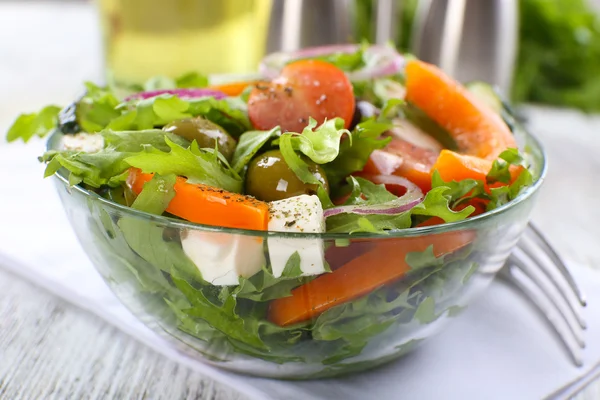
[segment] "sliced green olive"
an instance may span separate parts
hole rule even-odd
[[[246,176],[246,193],[264,201],[274,201],[305,194],[316,194],[319,186],[320,185],[303,183],[288,166],[279,150],[272,150],[262,154],[251,161],[248,168]],[[306,158],[303,160],[309,165],[309,169],[314,176],[321,182],[324,188],[328,191],[328,183],[323,169],[317,164]]]
[[[162,130],[175,134],[191,141],[196,140],[200,148],[214,148],[217,143],[219,152],[228,160],[230,161],[234,153],[236,145],[236,140],[222,127],[202,117],[191,118],[174,121],[165,126]]]

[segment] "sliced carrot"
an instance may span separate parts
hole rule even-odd
[[[202,224],[242,229],[259,230],[267,230],[269,215],[269,209],[267,203],[255,199],[251,197],[229,192],[209,186],[200,184],[189,184],[185,178],[178,177],[174,187],[175,194],[166,211],[172,214],[189,221]],[[132,168],[129,173],[128,184],[136,195],[142,191],[144,184],[152,179],[153,174],[144,174],[138,169]]]
[[[448,182],[453,180],[458,181],[469,179],[474,179],[486,182],[486,176],[492,168],[493,161],[484,159],[478,157],[460,154],[449,150],[442,150],[436,162],[432,167],[432,171],[437,170],[444,181]],[[523,169],[521,166],[511,166],[510,170],[511,178],[511,182],[518,178]],[[500,186],[504,184],[499,182],[492,185],[486,185],[486,188]]]
[[[212,85],[208,88],[212,90],[217,90],[222,92],[229,96],[237,96],[241,95],[248,86],[253,85],[257,83],[256,81],[248,81],[244,82],[236,82],[224,84],[216,85]]]
[[[328,274],[323,275],[293,290],[290,296],[274,300],[269,304],[268,319],[279,326],[285,326],[308,320],[316,317],[325,311],[333,307],[365,295],[382,286],[402,278],[411,269],[404,259],[409,252],[423,252],[432,244],[433,251],[436,257],[451,253],[464,247],[473,241],[475,237],[475,231],[457,231],[420,237],[384,240],[378,241],[371,250],[358,256],[343,266]]]
[[[509,127],[504,122],[501,117],[473,95],[465,88],[438,68],[430,64],[417,60],[410,60],[406,66],[406,99],[421,109],[439,125],[446,129],[455,141],[460,152],[466,154],[489,160],[495,160],[500,153],[510,147],[517,147]]]

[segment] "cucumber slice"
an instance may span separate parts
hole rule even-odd
[[[502,100],[494,88],[490,85],[484,82],[476,81],[475,82],[471,82],[465,85],[468,90],[492,109],[499,114],[501,114],[503,109],[503,104]]]

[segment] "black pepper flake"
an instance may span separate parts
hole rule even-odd
[[[293,221],[289,221],[285,223],[285,226],[289,228],[293,226],[296,222],[296,220],[291,220]]]

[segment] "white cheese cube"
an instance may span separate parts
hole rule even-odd
[[[94,153],[99,151],[104,148],[104,139],[102,135],[98,134],[80,133],[73,135],[69,134],[63,136],[62,141],[62,145],[65,150],[77,151],[79,152]]]
[[[268,226],[268,231],[288,232],[323,233],[325,229],[325,223],[322,206],[317,196],[312,195],[302,195],[270,203],[270,218]],[[281,276],[290,257],[297,251],[300,257],[300,267],[303,276],[320,274],[325,272],[324,257],[324,244],[322,239],[306,239],[269,237],[267,240],[269,255],[273,274],[276,278]]]
[[[257,237],[234,234],[211,232],[206,232],[190,230],[182,232],[181,239],[183,250],[188,257],[198,268],[204,280],[218,286],[238,285],[240,276],[248,278],[260,271],[265,263],[263,248],[263,240]]]

